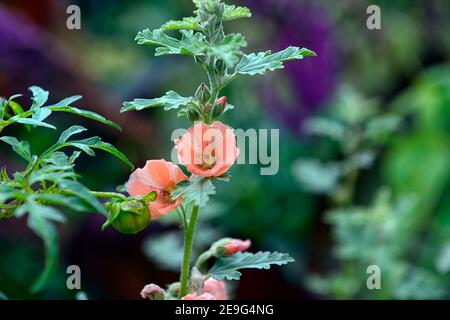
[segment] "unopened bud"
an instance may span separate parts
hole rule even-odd
[[[195,94],[195,97],[200,103],[202,105],[206,104],[210,99],[211,98],[211,94],[209,89],[208,86],[203,83],[198,87],[198,88]]]
[[[214,70],[215,68],[216,74],[222,75],[226,70],[226,65],[224,61],[225,60],[219,59],[215,62]]]
[[[220,240],[219,240],[212,245],[212,249],[214,254],[216,257],[227,256],[232,255],[236,253],[246,251],[251,245],[251,241],[249,240],[244,240],[228,238],[224,238]]]
[[[213,116],[214,119],[216,119],[222,115],[225,109],[226,103],[227,103],[227,99],[226,96],[222,96],[222,97],[216,100],[215,103],[212,116]]]
[[[194,122],[200,120],[200,115],[196,110],[192,108],[188,108],[186,114],[187,119],[190,121]]]
[[[205,64],[206,60],[206,56],[204,55],[195,55],[194,58],[196,63],[199,64]]]
[[[196,291],[202,289],[204,285],[205,277],[198,269],[194,267],[191,272],[190,279],[191,290],[194,291]]]
[[[106,205],[109,215],[108,219],[102,227],[102,230],[111,225],[118,231],[125,234],[135,234],[145,229],[151,223],[151,215],[148,206],[141,201],[140,200],[131,198],[124,201],[117,201],[111,202]]]
[[[173,297],[177,297],[179,293],[180,288],[180,284],[179,282],[175,282],[175,283],[170,284],[167,289],[168,295]]]
[[[156,300],[164,300],[165,296],[165,291],[157,285],[153,284],[148,284],[142,289],[140,294],[143,299]]]

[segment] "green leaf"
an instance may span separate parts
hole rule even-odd
[[[62,101],[55,105],[42,108],[43,109],[48,109],[52,111],[72,113],[73,114],[94,120],[103,124],[107,125],[116,129],[121,130],[121,127],[115,123],[96,113],[91,111],[85,110],[70,106],[66,105],[67,106],[63,106],[59,105],[65,100]],[[71,99],[75,101],[78,96],[74,96],[74,97],[69,98],[68,97],[66,101],[71,102],[70,98]]]
[[[223,17],[224,21],[230,21],[243,18],[251,18],[252,14],[249,8],[239,6],[237,7],[233,5],[225,5],[225,10],[224,15]]]
[[[22,191],[14,188],[5,183],[0,182],[0,204],[4,204],[7,200],[11,200],[16,198],[20,198],[21,199],[24,197]]]
[[[30,214],[39,215],[39,217],[44,219],[62,223],[65,222],[65,217],[58,211],[49,206],[44,206],[34,201],[34,196],[33,196],[29,198],[28,197],[26,204],[28,213]]]
[[[379,115],[369,120],[366,127],[364,134],[367,138],[375,142],[382,142],[389,138],[391,134],[397,130],[400,126],[402,121],[401,117],[399,115],[386,113],[386,114]]]
[[[95,156],[95,152],[91,149],[97,149],[105,151],[113,155],[128,165],[132,169],[134,169],[134,165],[130,162],[126,156],[111,144],[102,141],[100,137],[92,137],[87,139],[67,141],[72,135],[80,133],[86,130],[86,129],[80,126],[73,126],[63,132],[60,137],[57,143],[43,153],[44,154],[40,157],[44,160],[51,156],[51,154],[60,149],[64,147],[72,147],[77,148],[83,151],[87,154],[91,156]],[[79,154],[75,154],[75,158],[78,157]]]
[[[65,130],[61,135],[57,143],[62,144],[66,143],[69,138],[73,135],[86,131],[87,131],[87,129],[81,126],[75,125]]]
[[[295,261],[288,254],[275,252],[259,252],[255,254],[247,252],[243,253],[237,253],[233,255],[217,259],[214,265],[209,272],[209,275],[218,280],[239,280],[242,274],[237,270],[250,268],[263,269],[269,269],[271,265],[283,265]]]
[[[283,62],[303,59],[303,57],[310,56],[317,56],[314,52],[304,48],[301,49],[297,47],[289,47],[281,51],[272,54],[271,51],[264,52],[260,52],[257,54],[253,53],[249,55],[244,55],[238,65],[236,66],[235,73],[242,74],[253,75],[260,74],[264,74],[268,71],[272,71],[284,68]]]
[[[74,151],[72,155],[70,156],[69,160],[68,160],[70,164],[74,164],[77,158],[80,156],[81,152],[79,151]]]
[[[44,193],[38,193],[33,195],[33,199],[47,205],[48,204],[62,206],[67,207],[80,212],[87,212],[95,209],[86,203],[86,202],[74,196],[68,196],[60,194]]]
[[[73,96],[65,98],[57,103],[46,107],[47,108],[53,109],[54,108],[65,107],[69,106],[75,102],[81,99],[83,97],[80,95],[77,95]]]
[[[80,148],[82,146],[102,150],[108,152],[122,161],[126,164],[133,170],[134,166],[125,155],[116,148],[111,144],[102,141],[100,137],[93,137],[82,140],[71,141],[66,144]]]
[[[235,109],[235,106],[227,102],[227,103],[223,112],[223,114],[224,114],[229,111]]]
[[[177,232],[170,232],[159,235],[155,235],[145,240],[143,244],[143,252],[150,260],[154,262],[160,267],[164,269],[168,269],[173,271],[177,271],[183,259],[183,243],[182,236]],[[172,254],[167,254],[169,252]]]
[[[0,291],[0,300],[8,300],[8,298],[4,293]]]
[[[74,178],[78,177],[74,171],[73,172],[72,166],[65,166],[47,165],[40,169],[32,172],[28,180],[29,184],[32,185],[38,182],[46,181],[57,182],[65,179]]]
[[[73,193],[73,195],[86,202],[96,210],[101,213],[107,216],[106,210],[104,208],[97,199],[98,198],[94,197],[88,189],[76,180],[70,180],[66,179],[64,180],[58,181],[58,185],[62,188]]]
[[[347,132],[345,125],[340,122],[333,119],[326,118],[322,117],[316,117],[309,120],[305,123],[305,131],[310,134],[328,137],[334,140],[339,142],[344,140]]]
[[[29,213],[27,221],[28,226],[43,240],[45,251],[45,266],[43,271],[31,287],[31,292],[39,292],[46,286],[50,278],[53,274],[56,268],[58,259],[58,249],[59,241],[55,226],[50,220],[63,221],[63,217],[55,210],[45,206],[40,205],[29,199],[22,207],[26,206],[21,210],[25,210]]]
[[[56,129],[56,127],[47,123],[34,119],[21,117],[21,115],[17,115],[15,116],[10,118],[9,121],[24,124],[28,124],[36,126],[40,126],[49,128],[54,129]]]
[[[28,89],[32,92],[33,96],[32,98],[33,102],[31,109],[39,108],[39,107],[43,106],[48,99],[49,93],[49,92],[44,90],[41,88],[37,86],[33,86]]]
[[[8,104],[9,106],[12,110],[15,115],[23,113],[24,111],[21,105],[18,103],[14,101],[10,100]]]
[[[182,37],[181,40],[166,35],[162,30],[158,29],[151,31],[147,29],[138,33],[135,39],[139,44],[157,45],[155,56],[167,55],[172,54],[177,54],[194,56],[200,53],[208,43],[205,40],[205,36],[200,32],[195,33],[191,30],[181,30]]]
[[[227,34],[221,41],[218,45],[207,48],[210,55],[214,56],[225,61],[226,65],[230,68],[233,68],[239,61],[240,56],[242,56],[241,48],[247,46],[247,43],[244,37],[240,34]]]
[[[161,30],[165,31],[180,30],[201,30],[201,28],[199,22],[200,22],[198,18],[196,17],[186,17],[181,21],[176,21],[172,20],[167,22],[161,26]]]
[[[71,166],[72,164],[69,160],[68,156],[63,152],[57,151],[52,153],[51,154],[43,159],[42,159],[45,163],[49,164],[53,164],[60,167]]]
[[[51,110],[44,108],[39,108],[35,109],[32,115],[32,119],[39,121],[42,121],[49,117],[52,112]]]
[[[163,106],[165,110],[177,109],[178,108],[184,106],[193,101],[193,97],[183,97],[174,91],[168,91],[163,97],[151,99],[135,99],[130,102],[124,102],[121,112],[125,112],[133,110],[139,111],[147,108]]]
[[[16,138],[7,136],[2,136],[4,137],[0,137],[0,141],[1,140],[8,144],[12,146],[12,148],[16,153],[29,162],[32,158],[30,147],[29,143],[26,141],[21,141],[19,142]]]
[[[333,191],[337,186],[342,173],[341,172],[341,166],[337,163],[330,163],[324,164],[316,159],[300,159],[293,163],[292,170],[294,176],[305,190],[313,193],[326,194]]]
[[[172,193],[172,197],[174,200],[182,196],[183,196],[185,201],[193,203],[201,207],[205,206],[209,199],[209,196],[215,194],[215,187],[210,179],[202,177],[197,176],[192,179],[187,181],[184,181],[178,184],[176,190]]]

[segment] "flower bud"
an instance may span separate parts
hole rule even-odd
[[[143,299],[156,300],[164,300],[165,296],[165,291],[157,285],[153,284],[149,284],[144,287],[140,293],[140,294]]]
[[[213,113],[212,115],[214,119],[215,119],[221,116],[223,113],[225,109],[227,102],[227,97],[225,96],[219,97],[221,98],[216,99],[215,104],[213,109]]]
[[[206,104],[210,99],[211,98],[211,94],[209,88],[203,82],[198,88],[195,94],[195,97],[200,103],[202,105]]]
[[[200,115],[196,110],[192,108],[188,108],[186,114],[187,119],[190,121],[195,122],[199,120],[200,120]]]
[[[246,251],[251,245],[251,241],[249,240],[244,240],[228,238],[224,238],[222,239],[217,241],[213,244],[211,248],[213,253],[215,257],[227,256],[240,252]]]
[[[176,282],[171,284],[167,287],[167,292],[169,296],[174,297],[178,297],[179,292],[180,288],[180,282]]]
[[[199,64],[205,64],[206,62],[206,56],[204,55],[195,55],[194,58],[196,63]]]
[[[227,68],[225,63],[224,60],[220,59],[218,59],[215,63],[214,67],[216,74],[221,75],[225,73],[226,69]]]
[[[225,96],[223,96],[221,97],[217,99],[216,99],[215,103],[216,105],[220,105],[222,108],[222,110],[224,110],[226,106],[227,102],[227,97]]]
[[[212,114],[212,118],[215,119],[219,118],[223,113],[222,105],[220,104],[215,104],[213,108]]]
[[[205,277],[198,269],[194,267],[191,272],[190,279],[191,290],[194,291],[196,291],[202,288],[203,288],[205,279]]]
[[[110,202],[106,207],[109,212],[109,216],[107,221],[102,227],[104,230],[107,226],[111,225],[118,231],[125,234],[135,234],[145,229],[150,224],[151,216],[148,206],[143,202],[133,198],[121,202],[119,201]]]

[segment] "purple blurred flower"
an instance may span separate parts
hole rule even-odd
[[[263,15],[274,22],[276,38],[272,40],[274,50],[281,50],[289,46],[295,46],[306,47],[316,52],[319,56],[295,63],[287,63],[285,76],[287,74],[291,99],[288,101],[282,100],[280,95],[273,87],[273,80],[264,82],[263,93],[266,108],[280,121],[295,132],[299,133],[302,121],[321,107],[331,96],[334,92],[336,85],[338,73],[338,46],[332,22],[324,9],[310,3],[306,3],[296,0],[280,0],[276,1],[264,0],[252,0],[247,3],[256,14]]]

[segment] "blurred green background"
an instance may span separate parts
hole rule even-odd
[[[248,0],[235,3],[252,8],[253,18],[232,23],[227,30],[242,32],[249,42],[249,51],[281,49],[289,45],[304,46],[316,52],[318,57],[288,64],[285,70],[276,72],[267,77],[239,79],[223,92],[237,109],[227,114],[223,120],[235,128],[280,128],[280,170],[276,176],[260,176],[260,165],[234,165],[230,184],[218,184],[218,192],[202,219],[197,246],[198,251],[221,235],[253,240],[253,250],[275,250],[288,252],[296,259],[295,263],[268,271],[246,271],[241,283],[229,283],[237,299],[450,299],[450,36],[450,3],[445,0],[415,1]],[[153,57],[153,49],[135,45],[133,39],[138,30],[156,28],[167,20],[190,15],[193,7],[190,1],[168,0],[107,1],[93,0],[61,1],[1,0],[0,5],[0,96],[26,92],[30,85],[38,85],[50,91],[54,100],[77,94],[85,96],[78,105],[100,113],[123,126],[121,133],[88,121],[82,122],[91,132],[114,144],[139,167],[148,159],[170,158],[171,147],[170,134],[175,129],[189,126],[187,121],[155,109],[146,112],[118,114],[122,102],[137,97],[151,98],[171,89],[190,95],[203,79],[203,72],[187,57]],[[44,265],[40,240],[31,233],[22,219],[0,220],[0,291],[14,299],[74,299],[76,292],[66,289],[66,266],[76,264],[82,269],[82,290],[92,299],[138,299],[140,289],[151,281],[162,285],[176,280],[180,241],[176,226],[170,218],[152,224],[148,230],[136,236],[123,236],[112,230],[100,232],[101,216],[72,214],[68,222],[61,226],[62,243],[59,269],[48,289],[33,296],[27,290]],[[101,155],[94,160],[84,157],[77,167],[84,183],[94,189],[111,190],[128,179],[128,169],[112,157]],[[7,134],[27,138],[37,150],[53,142],[58,133],[39,128],[31,135],[21,130],[12,130]],[[66,29],[66,9],[71,3],[81,7],[82,30]],[[0,144],[0,165],[12,172],[24,164],[4,146]],[[366,9],[372,3],[381,7],[381,30],[368,30]],[[381,290],[369,290],[366,285],[369,265],[378,265],[381,271]],[[62,130],[79,118],[59,114],[55,121]]]

